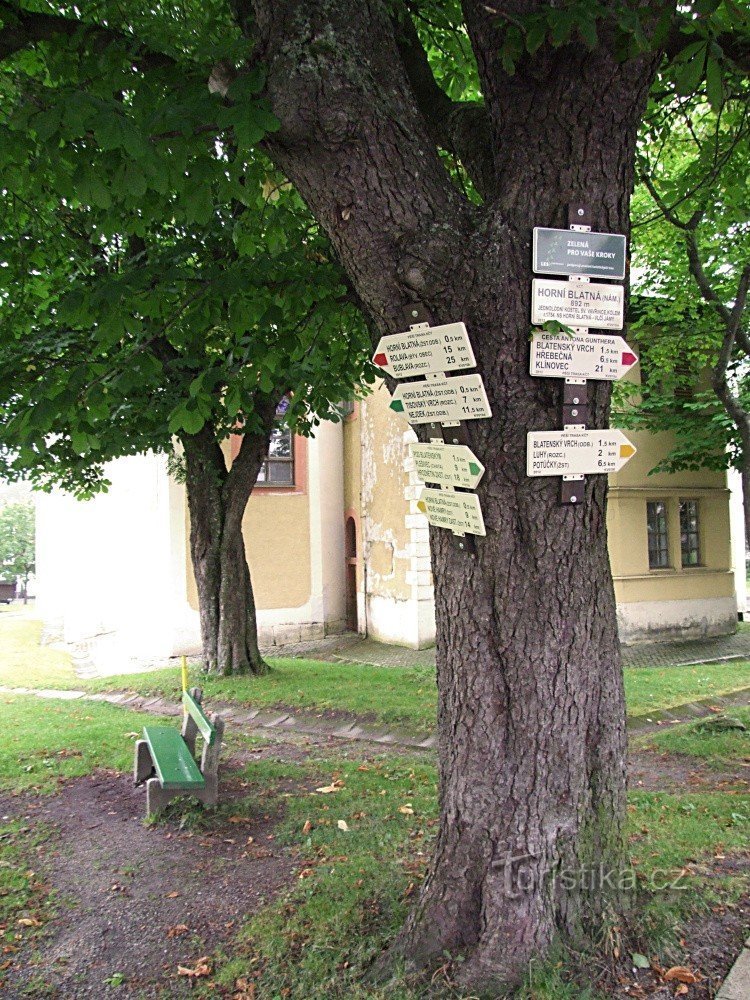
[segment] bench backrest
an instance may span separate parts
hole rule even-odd
[[[188,691],[183,692],[182,701],[184,709],[192,718],[205,741],[209,746],[214,742],[216,735],[216,730],[204,713],[199,703]]]

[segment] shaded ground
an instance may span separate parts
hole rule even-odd
[[[723,770],[708,766],[696,758],[686,755],[646,750],[630,750],[628,756],[628,788],[651,792],[702,792],[735,790],[741,793],[750,792],[750,768],[739,765]]]
[[[39,938],[16,955],[3,996],[43,998],[178,998],[192,994],[190,978],[177,975],[178,965],[195,968],[197,960],[222,948],[232,951],[232,939],[241,922],[296,878],[298,866],[290,853],[276,846],[274,830],[280,815],[246,786],[239,767],[253,758],[304,762],[310,749],[291,734],[278,734],[276,742],[254,751],[235,754],[222,774],[223,818],[204,832],[186,832],[174,820],[152,827],[144,826],[145,790],[133,788],[129,776],[103,771],[62,785],[56,796],[0,796],[1,813],[23,817],[29,826],[44,824],[55,831],[40,855],[40,868],[58,899],[58,911]],[[689,923],[674,959],[702,977],[684,995],[695,1000],[711,999],[740,949],[750,916],[750,899],[723,907]],[[630,754],[630,786],[647,791],[747,789],[750,775],[739,767],[720,772],[693,758],[642,750]],[[623,967],[612,976],[608,994],[615,998],[675,997],[679,983],[664,980],[662,972]],[[304,742],[362,759],[387,748],[330,739]],[[716,877],[750,867],[750,856],[712,859],[708,868]],[[318,781],[279,784],[275,793],[306,794]],[[249,800],[251,805],[247,818],[232,815],[232,803]]]
[[[276,848],[273,831],[279,815],[265,811],[262,800],[243,822],[231,822],[231,807],[221,825],[200,834],[181,831],[175,821],[148,828],[144,823],[145,790],[133,788],[130,776],[102,772],[65,784],[55,796],[2,798],[0,806],[4,814],[23,816],[29,825],[48,824],[55,832],[39,857],[49,885],[57,898],[57,913],[33,947],[21,950],[8,974],[5,997],[118,998],[182,997],[192,992],[189,977],[177,975],[178,965],[195,968],[196,961],[230,940],[242,919],[259,908],[295,876],[295,862],[288,853]],[[238,800],[248,795],[235,768],[222,776],[223,801]]]
[[[652,968],[636,971],[628,967],[613,976],[611,995],[615,1000],[665,1000],[684,995],[688,1000],[713,1000],[721,985],[742,948],[750,921],[750,895],[746,895],[731,906],[718,906],[708,914],[692,919],[683,930],[679,948],[675,950],[674,966],[654,964]],[[750,855],[713,862],[710,870],[718,878],[725,874],[736,874],[738,865],[750,869]]]

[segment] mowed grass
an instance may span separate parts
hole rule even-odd
[[[43,699],[29,695],[0,694],[0,728],[4,734],[0,746],[0,788],[17,791],[54,792],[62,780],[86,775],[100,767],[126,772],[132,767],[135,737],[140,735],[143,725],[159,723],[158,717],[126,711],[105,703]],[[164,720],[166,724],[178,724],[171,720]]]
[[[69,654],[64,651],[40,645],[42,626],[41,622],[10,615],[0,619],[0,686],[40,688],[45,687],[57,688],[74,686],[76,679]]]
[[[727,662],[677,667],[650,667],[628,668],[624,670],[625,688],[628,714],[634,716],[647,715],[649,711],[671,708],[698,700],[703,700],[750,687],[750,662],[744,661]]]
[[[288,708],[316,713],[335,712],[358,716],[374,723],[405,728],[417,733],[428,733],[435,727],[436,693],[434,670],[428,666],[390,667],[283,658],[272,661],[272,672],[262,677],[241,676],[224,678],[203,674],[195,665],[190,669],[191,682],[202,687],[207,700],[225,701],[256,708]],[[10,616],[0,620],[0,685],[70,689],[79,688],[93,692],[130,691],[178,700],[181,687],[180,666],[86,681],[76,678],[67,653],[39,645],[41,626],[36,622]],[[739,661],[681,667],[629,668],[624,671],[628,715],[638,716],[750,687],[750,662]]]
[[[723,768],[739,766],[747,768],[747,776],[750,781],[750,708],[731,708],[725,715],[696,722],[671,726],[667,729],[640,739],[638,743],[640,749],[650,749],[686,755],[698,758],[715,767]],[[724,717],[737,720],[746,726],[745,730],[722,727],[722,721]]]
[[[285,816],[277,838],[300,863],[296,880],[285,894],[249,921],[228,953],[217,956],[216,981],[225,988],[246,989],[251,982],[259,996],[312,1000],[355,998],[412,1000],[434,994],[425,984],[401,973],[385,987],[366,982],[366,973],[401,925],[426,873],[437,828],[436,769],[422,758],[389,754],[362,761],[339,758],[309,758],[304,766],[256,763],[247,767],[246,778],[250,783],[249,803],[281,781],[299,778],[337,791],[294,794],[284,798]],[[683,923],[695,913],[707,913],[711,906],[735,900],[748,885],[748,878],[734,869],[716,872],[716,856],[730,860],[747,849],[750,830],[750,797],[715,793],[679,795],[635,793],[628,809],[628,836],[632,867],[627,875],[638,888],[638,949],[671,965],[685,958],[679,942]],[[598,1000],[610,995],[588,984],[566,980],[564,955],[533,971],[516,1000]]]

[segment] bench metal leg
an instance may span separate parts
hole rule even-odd
[[[136,786],[140,784],[152,775],[153,771],[153,765],[146,740],[137,740],[135,748],[134,773],[134,782]]]

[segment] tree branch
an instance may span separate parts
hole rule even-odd
[[[485,106],[478,102],[453,102],[436,82],[427,56],[409,12],[402,7],[393,18],[396,43],[407,77],[417,104],[425,119],[435,143],[459,157],[472,182],[482,196],[487,197],[491,190],[494,178],[489,121]]]
[[[141,68],[171,67],[175,65],[174,59],[164,53],[149,49],[142,41],[127,33],[78,20],[71,20],[63,16],[29,11],[5,0],[0,0],[0,14],[3,24],[0,34],[0,61],[27,47],[62,36],[70,38],[77,36],[90,38],[106,44],[123,43],[132,51],[134,59]]]

